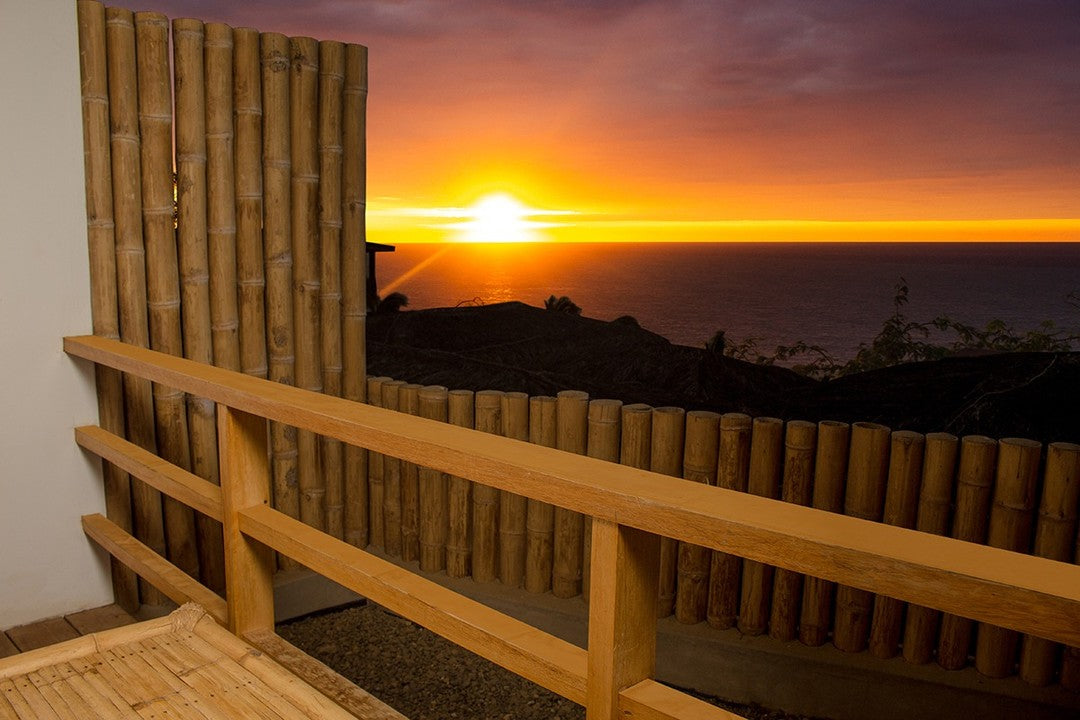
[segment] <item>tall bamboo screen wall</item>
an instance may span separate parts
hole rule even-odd
[[[1080,497],[1080,445],[1027,440],[898,431],[874,423],[809,422],[622,403],[567,390],[552,398],[512,392],[453,390],[369,376],[368,403],[669,475],[885,523],[1068,562],[1078,561],[1077,514]],[[998,678],[1016,674],[1035,686],[1056,683],[1080,691],[1080,651],[1010,631],[706,549],[665,539],[661,547],[660,614],[684,623],[697,623],[816,646],[829,642],[844,651],[925,664],[935,660],[944,669],[960,669],[972,663],[983,675]],[[371,545],[391,556],[418,563],[420,569],[570,598],[588,591],[588,533],[580,516],[550,505],[482,487],[389,457],[372,455],[368,470]]]
[[[1080,493],[1080,445],[914,433],[863,423],[805,422],[623,404],[568,390],[555,398],[489,391],[475,393],[364,376],[364,187],[366,48],[186,20],[168,19],[78,0],[94,333],[286,383],[674,476],[919,530],[1068,561],[1077,560],[1077,506]],[[589,532],[581,515],[338,443],[272,424],[271,449],[276,507],[332,534],[435,571],[572,598],[587,590]],[[662,615],[817,646],[830,640],[839,649],[957,669],[970,664],[989,677],[1019,674],[1026,682],[1080,688],[1080,651],[880,596],[668,540],[662,545],[660,605]],[[98,367],[101,425],[208,479],[217,480],[216,431],[210,404]],[[111,467],[105,468],[108,515],[162,555],[218,591],[223,587],[220,527]],[[121,603],[159,602],[156,592],[116,565],[113,582]]]
[[[366,50],[363,46],[243,29],[116,8],[78,0],[93,328],[96,334],[285,383],[361,401],[365,399],[365,265],[364,249]],[[366,453],[277,424],[271,428],[275,506],[356,545],[366,542],[367,516],[345,510],[366,508]],[[97,377],[101,425],[207,480],[218,481],[215,411],[208,402],[99,367]],[[224,585],[221,526],[110,467],[105,469],[108,516],[184,570],[220,592]],[[112,573],[118,600],[127,606],[161,601],[160,594],[117,565]]]

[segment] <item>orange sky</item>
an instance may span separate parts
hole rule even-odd
[[[575,213],[536,218],[554,223],[541,237],[565,240],[862,239],[1080,240],[1080,16],[1071,0],[869,3],[862,0],[765,0],[758,2],[671,0],[455,0],[333,0],[218,3],[207,0],[126,0],[123,5],[289,33],[364,43],[370,47],[369,144],[369,238],[384,242],[448,239],[453,234],[415,211],[466,208],[491,191],[509,192],[530,208]]]

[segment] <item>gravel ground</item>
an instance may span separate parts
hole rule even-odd
[[[375,605],[363,604],[294,621],[279,627],[279,633],[283,638],[321,661],[413,720],[580,720],[585,717],[583,708],[459,647],[428,631]],[[737,705],[713,698],[702,697],[707,701],[725,708],[752,720],[809,720],[755,706]]]

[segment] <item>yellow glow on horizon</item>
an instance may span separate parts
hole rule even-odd
[[[539,239],[534,231],[540,224],[527,219],[535,212],[507,193],[496,193],[484,196],[468,208],[469,220],[451,225],[459,231],[464,241],[479,243],[506,243],[535,241]]]

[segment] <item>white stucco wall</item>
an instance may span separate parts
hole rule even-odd
[[[0,0],[0,183],[0,629],[111,602],[107,565],[81,532],[79,515],[105,511],[99,469],[74,443],[72,427],[98,420],[91,369],[61,353],[61,338],[65,335],[91,332],[86,231],[76,10],[75,0]]]

